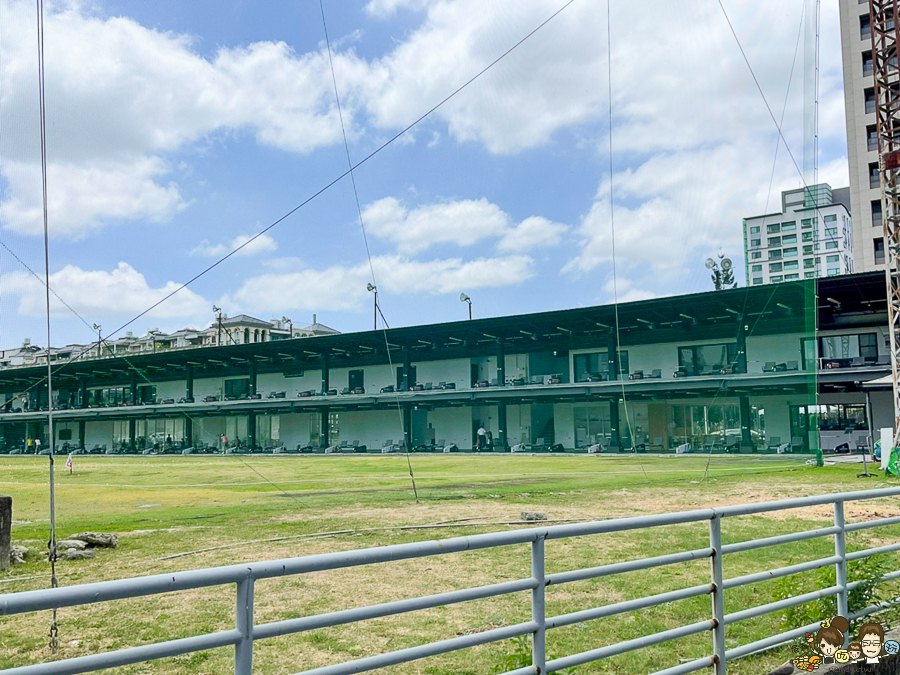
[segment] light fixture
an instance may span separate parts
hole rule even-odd
[[[371,283],[367,283],[367,291],[375,293],[374,294],[373,325],[373,330],[377,330],[377,319],[379,310],[378,305],[378,291],[377,286],[370,282]]]
[[[470,297],[466,293],[462,292],[460,295],[460,301],[468,303],[469,320],[472,320],[472,301]]]

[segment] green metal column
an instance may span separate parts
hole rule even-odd
[[[406,444],[407,452],[412,451],[412,432],[411,428],[412,424],[412,407],[410,403],[405,403],[402,408],[403,416],[403,427],[404,439]]]
[[[83,375],[80,379],[79,388],[80,403],[80,407],[85,408],[88,406],[88,399],[87,380]]]
[[[249,394],[254,396],[257,392],[258,365],[255,361],[251,361],[250,365],[249,386]]]
[[[185,391],[185,396],[188,401],[192,400],[194,395],[194,367],[188,364],[186,372]]]
[[[747,335],[749,327],[745,322],[744,317],[741,317],[738,324],[737,341],[737,353],[735,365],[735,371],[739,373],[746,373],[747,369]]]
[[[497,417],[498,423],[498,440],[500,448],[504,451],[508,448],[507,437],[507,405],[505,401],[498,401],[498,407]]]
[[[741,433],[741,449],[753,450],[753,446],[751,432],[751,410],[749,398],[747,394],[741,394],[739,397],[739,410]]]
[[[620,426],[619,403],[619,398],[614,398],[609,401],[610,419],[610,445],[620,449],[621,446]]]
[[[403,349],[403,370],[404,368],[402,383],[406,391],[409,391],[415,383],[411,377],[411,350],[409,346],[405,346]]]
[[[330,387],[329,374],[329,362],[327,354],[323,354],[321,358],[321,387],[322,385],[321,393],[325,395]]]
[[[323,407],[320,412],[320,419],[321,437],[322,447],[326,448],[330,445],[329,430],[329,408]]]
[[[85,448],[85,428],[86,424],[84,419],[78,421],[79,446],[83,449]]]
[[[248,426],[249,446],[252,453],[257,446],[256,412],[250,411],[248,415]]]
[[[619,360],[618,355],[616,334],[611,330],[608,337],[607,349],[608,355],[608,380],[617,380],[619,373]],[[618,427],[618,423],[614,426]]]
[[[131,401],[133,405],[138,403],[137,396],[138,384],[136,376],[132,376],[130,387],[131,395]]]
[[[136,418],[129,418],[129,428],[128,449],[132,451],[135,447],[136,439]]]
[[[497,359],[498,359],[497,366],[497,378],[499,386],[505,386],[505,346],[502,338],[498,340]]]
[[[183,418],[184,429],[183,430],[184,444],[187,448],[193,447],[193,426],[191,418],[187,416]]]

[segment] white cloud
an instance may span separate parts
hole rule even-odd
[[[357,311],[366,304],[370,295],[366,290],[366,284],[371,280],[368,262],[350,266],[337,265],[322,269],[309,269],[283,274],[265,274],[249,279],[235,292],[222,299],[222,304],[231,311],[266,312],[328,309],[338,311]],[[464,260],[458,258],[423,261],[411,260],[402,256],[380,256],[372,259],[380,291],[400,295],[435,295],[457,293],[465,289],[511,286],[517,285],[533,276],[532,259],[526,256],[510,256]]]
[[[368,205],[363,212],[363,219],[368,230],[376,236],[390,240],[396,244],[399,252],[405,254],[420,252],[434,245],[449,243],[465,246],[470,246],[485,238],[503,235],[509,224],[509,216],[497,206],[485,199],[453,201],[423,206],[410,210],[393,197],[387,197]]]
[[[562,236],[568,229],[566,225],[552,222],[545,218],[537,216],[531,216],[506,232],[498,243],[498,250],[505,252],[522,252],[541,247],[554,247],[559,244]]]
[[[251,241],[252,235],[239,235],[226,244],[212,244],[206,239],[191,251],[192,255],[212,257],[220,257],[225,255],[241,246],[244,246],[234,255],[245,256],[251,256],[275,251],[278,247],[277,242],[267,234],[261,234]]]
[[[449,201],[419,206],[411,210],[396,198],[386,197],[370,204],[363,210],[363,218],[369,232],[376,236],[393,242],[401,254],[419,253],[434,245],[449,244],[460,246],[471,246],[488,239],[498,239],[497,248],[501,253],[520,253],[539,247],[557,246],[568,227],[539,216],[532,216],[515,225],[507,213],[486,199]]]
[[[130,163],[102,161],[89,164],[67,163],[53,163],[48,166],[48,219],[53,235],[75,240],[98,228],[105,221],[129,220],[141,218],[153,222],[165,221],[170,215],[186,206],[175,184],[160,185],[154,180],[168,171],[162,160],[146,157]],[[10,197],[0,208],[9,228],[21,234],[37,234],[43,231],[43,211],[39,191],[33,189],[41,184],[40,165],[13,161],[0,166],[3,178],[7,179]]]
[[[430,0],[369,0],[365,8],[366,12],[371,16],[379,18],[385,18],[393,14],[400,9],[421,10],[428,6]]]
[[[602,299],[603,302],[631,302],[649,299],[659,296],[661,294],[648,290],[636,288],[631,280],[622,276],[615,278],[611,277],[603,284],[603,290],[608,296]]]
[[[91,322],[95,316],[113,316],[129,318],[145,310],[179,287],[179,283],[171,281],[158,288],[151,287],[144,276],[127,263],[121,261],[113,271],[85,270],[70,264],[50,275],[50,286],[74,309]],[[43,284],[25,271],[15,271],[2,276],[4,293],[19,299],[18,311],[21,316],[36,317],[45,316],[45,292]],[[200,296],[189,289],[183,289],[147,315],[153,318],[189,319],[208,314],[210,305]],[[72,314],[51,294],[51,312],[57,316]]]
[[[75,3],[62,9],[54,8],[46,14],[47,149],[50,175],[49,194],[60,234],[75,239],[109,221],[142,219],[161,220],[185,206],[177,186],[164,180],[169,170],[162,158],[215,132],[250,132],[258,143],[302,154],[342,140],[327,57],[322,49],[299,55],[282,42],[263,42],[218,50],[210,59],[198,55],[187,37],[144,27],[132,19],[120,17],[101,19],[88,15],[82,6]],[[41,211],[39,182],[32,182],[39,160],[34,13],[30,3],[14,0],[4,7],[4,39],[0,45],[0,86],[3,92],[0,126],[17,131],[0,136],[0,153],[4,157],[3,176],[10,184],[3,206],[6,225],[20,232],[40,233],[33,214]],[[333,55],[338,80],[349,90],[342,100],[349,136],[355,135],[353,83],[365,78],[367,66],[349,51]]]

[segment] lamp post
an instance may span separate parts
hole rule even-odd
[[[92,328],[97,331],[98,335],[97,347],[98,353],[98,359],[102,354],[101,350],[102,344],[102,338],[101,336],[102,326],[94,322]]]
[[[292,320],[284,315],[281,320],[283,325],[284,323],[288,324],[288,333],[289,331],[288,339],[293,338],[292,327]]]
[[[706,268],[712,272],[711,279],[716,290],[722,290],[737,287],[737,283],[734,279],[733,264],[731,260],[725,257],[721,248],[717,254],[718,262],[711,257],[706,260],[705,264]]]
[[[378,301],[378,293],[377,286],[371,283],[367,283],[367,291],[374,293],[373,323],[373,330],[377,330]]]
[[[156,340],[157,336],[161,334],[161,331],[155,330],[150,330],[148,332],[152,339],[152,352],[154,353],[156,352],[157,342]]]
[[[472,315],[472,301],[470,297],[464,293],[460,293],[460,301],[468,303],[468,308],[469,320],[472,320],[473,316]]]
[[[222,342],[221,338],[222,328],[222,322],[223,316],[221,308],[213,304],[212,310],[215,314],[217,325],[217,346],[221,346]]]

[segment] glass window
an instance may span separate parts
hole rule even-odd
[[[769,272],[778,272],[782,271],[782,263],[770,263],[769,266]]]
[[[795,261],[788,261],[784,263],[784,271],[791,270],[797,270],[799,267],[799,261],[793,260]]]
[[[575,436],[575,444],[577,448],[588,447],[597,443],[608,443],[611,435],[610,409],[608,405],[593,405],[589,406],[576,406],[573,411]]]
[[[576,382],[586,381],[593,377],[601,376],[607,380],[609,376],[609,363],[608,350],[601,350],[596,352],[577,354],[574,355],[573,360]],[[619,350],[619,372],[623,374],[629,374],[629,362],[627,350]]]
[[[875,264],[884,264],[885,260],[884,238],[878,238],[873,240],[873,245]]]
[[[802,219],[801,222],[802,229],[806,230],[807,229],[811,229],[812,225],[812,220],[810,219]]]
[[[761,285],[763,282],[763,278],[761,277],[754,277],[752,281],[753,285]]]
[[[883,226],[882,203],[880,199],[878,200],[873,200],[871,203],[872,221],[872,225],[879,227]]]
[[[249,378],[240,378],[238,379],[231,379],[225,380],[224,387],[224,394],[226,399],[234,400],[237,399],[246,398],[249,394]]]
[[[803,246],[803,254],[806,255],[812,255],[814,251],[814,249],[812,245],[807,245]]]
[[[836,237],[837,235],[837,228],[835,227],[833,228],[825,228],[825,236],[828,237]]]
[[[737,343],[722,344],[684,347],[678,347],[679,367],[685,370],[688,375],[695,375],[718,374],[724,367],[735,366],[735,370],[742,369],[742,364],[738,363]]]
[[[771,276],[770,279],[771,282],[781,282],[782,280],[782,276],[780,275],[776,275],[778,276]]]
[[[808,272],[804,274],[804,278],[811,279],[811,278],[815,278],[815,273],[813,272]]]
[[[761,246],[761,240],[759,239],[751,239],[751,244],[750,242],[751,247],[757,247]]]
[[[835,268],[833,268],[827,270],[827,276],[835,276],[839,274],[840,274],[840,270]]]
[[[791,244],[795,244],[797,243],[797,239],[796,235],[787,235],[782,238],[782,244],[785,245]]]
[[[829,263],[835,263],[839,262],[840,256],[838,255],[830,255],[826,256],[826,262]]]
[[[846,359],[861,358],[871,361],[878,360],[877,333],[866,333],[862,334],[849,334],[819,337],[820,356],[824,359]]]
[[[754,251],[752,252],[751,253],[751,259],[759,259],[763,256],[761,251]]]
[[[805,232],[803,233],[802,234],[802,241],[805,242],[809,242],[813,241],[813,232]]]
[[[865,113],[870,114],[875,112],[876,102],[874,88],[868,88],[864,90],[865,104]]]
[[[873,75],[873,62],[872,53],[870,49],[869,51],[863,52],[862,57],[862,62],[863,76],[865,77]]]
[[[758,226],[752,226],[750,229],[750,233],[753,234],[759,234],[760,232],[760,227]]]
[[[781,237],[769,237],[767,243],[768,247],[777,247],[781,245]]]
[[[786,222],[781,224],[781,231],[784,232],[796,231],[796,221]]]
[[[781,260],[782,256],[782,253],[780,249],[775,250],[768,250],[768,256],[769,260]]]
[[[827,223],[836,222],[837,218],[837,216],[833,214],[831,215],[825,215],[824,217],[824,221],[827,225]]]
[[[793,274],[788,274],[784,276],[784,280],[786,281],[795,280],[799,280],[799,276],[798,272]]]
[[[798,254],[798,250],[795,246],[791,248],[784,248],[783,253],[784,257],[796,257]]]
[[[877,161],[869,164],[869,188],[876,188],[880,187],[880,174],[878,165]]]
[[[778,233],[780,230],[780,225],[778,224],[769,224],[767,227],[767,233],[771,234],[774,233]]]
[[[761,272],[762,270],[762,265],[760,264],[755,264],[757,265],[752,265],[751,271],[756,272]]]
[[[815,259],[813,258],[808,258],[804,259],[804,268],[807,269],[811,269],[815,267]]]
[[[828,243],[827,241],[825,246],[826,250],[833,250],[838,248],[838,242],[834,241],[829,241]]]

